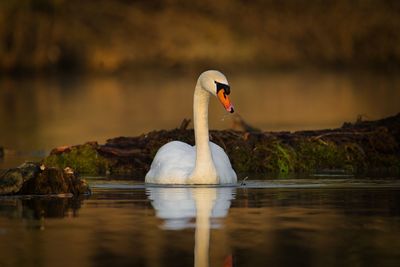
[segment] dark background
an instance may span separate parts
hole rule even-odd
[[[200,69],[210,65],[242,69],[315,67],[320,68],[372,68],[380,71],[395,70],[400,66],[400,2],[395,0],[310,0],[306,1],[292,0],[280,1],[208,0],[196,1],[174,0],[140,0],[136,1],[120,0],[116,1],[96,0],[81,1],[73,0],[3,0],[0,4],[0,70],[7,73],[60,71],[117,72],[148,67],[183,69],[191,68]]]

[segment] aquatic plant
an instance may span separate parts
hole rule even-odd
[[[76,172],[87,175],[105,175],[107,170],[107,160],[100,156],[96,149],[96,144],[91,143],[87,143],[83,145],[75,146],[71,147],[59,153],[53,151],[49,156],[44,159],[43,163],[48,166],[53,167],[64,168],[69,167],[75,170]]]

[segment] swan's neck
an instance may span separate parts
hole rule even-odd
[[[201,88],[201,87],[198,83],[195,89],[193,105],[194,115],[194,130],[195,136],[196,154],[196,158],[195,167],[190,177],[190,182],[194,184],[214,184],[219,182],[218,179],[216,170],[213,161],[209,143],[208,114],[208,108],[210,96],[208,92]]]

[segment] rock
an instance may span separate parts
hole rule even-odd
[[[23,182],[23,178],[21,172],[17,169],[10,169],[0,176],[0,195],[5,194],[14,194],[18,192],[22,186]]]
[[[40,171],[38,164],[28,162],[23,164],[17,168],[10,169],[0,176],[0,194],[15,194],[19,192],[25,182],[37,176]]]
[[[49,167],[36,163],[25,163],[17,168],[7,170],[5,173],[0,176],[0,194],[12,194],[23,195],[30,194],[37,195],[60,194],[66,194],[70,193],[76,195],[89,194],[90,190],[87,183],[76,175],[71,168],[67,168],[63,169],[54,167]]]

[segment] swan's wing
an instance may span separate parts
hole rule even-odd
[[[212,156],[220,181],[221,184],[232,183],[236,183],[237,181],[237,176],[235,172],[232,168],[230,161],[227,155],[223,149],[219,146],[211,142],[210,141],[210,145]]]
[[[145,181],[148,183],[177,184],[185,184],[188,176],[189,176],[193,169],[195,164],[195,151],[194,147],[182,142],[178,141],[173,141],[166,144],[159,149],[152,163],[149,171],[146,175]]]

